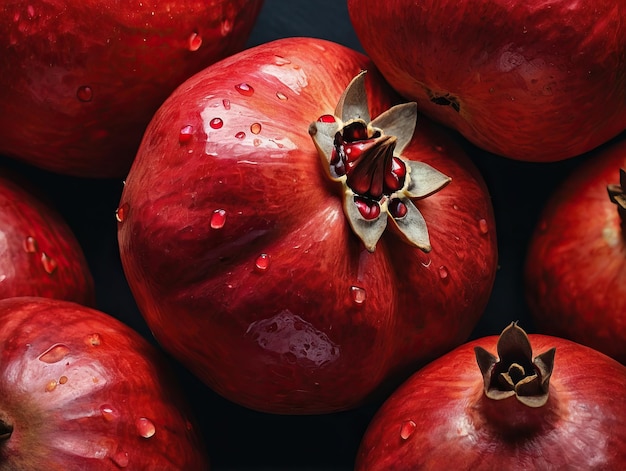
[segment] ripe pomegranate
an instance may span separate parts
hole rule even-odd
[[[336,43],[309,38],[286,38],[257,46],[213,65],[186,81],[166,100],[149,125],[125,185],[118,210],[120,254],[126,277],[142,314],[161,345],[224,397],[253,409],[279,413],[321,413],[354,408],[379,393],[390,381],[466,340],[484,309],[492,289],[496,268],[496,234],[490,198],[481,176],[452,134],[417,115],[416,104],[400,103],[366,56]]]
[[[7,0],[0,5],[0,70],[0,153],[54,172],[84,177],[125,177],[136,153],[146,125],[163,100],[184,80],[204,67],[243,48],[261,8],[262,0],[130,0],[126,1],[108,0]]]
[[[542,162],[561,160],[582,154],[611,139],[626,128],[626,3],[609,0],[582,1],[562,0],[527,0],[523,1],[487,0],[387,0],[383,5],[378,0],[348,0],[350,20],[365,51],[393,87],[408,99],[417,101],[420,111],[433,119],[457,130],[476,145],[490,152],[519,160]]]
[[[626,185],[626,139],[621,138],[598,149],[573,170],[549,198],[540,216],[526,252],[524,282],[529,309],[537,329],[543,333],[565,337],[592,347],[626,363],[626,203],[624,196]]]
[[[363,436],[356,461],[355,471],[456,470],[482,470],[538,471],[562,469],[573,470],[620,470],[626,460],[626,413],[620,400],[626,393],[626,367],[600,352],[562,338],[534,334],[528,335],[515,323],[511,323],[499,336],[484,337],[465,344],[436,360],[417,372],[390,396],[376,413]]]

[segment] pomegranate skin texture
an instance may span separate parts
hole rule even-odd
[[[434,361],[414,374],[388,398],[374,416],[363,437],[356,460],[355,471],[458,470],[508,470],[512,471],[577,470],[618,470],[626,461],[626,412],[620,399],[626,394],[626,366],[597,351],[565,339],[537,334],[527,335],[513,323],[499,336],[488,336],[465,344]],[[477,363],[479,356],[487,365],[484,378]],[[534,360],[530,361],[528,345],[524,346],[524,337],[530,341]],[[505,336],[516,337],[505,347],[499,340]],[[493,363],[497,352],[500,362]],[[552,362],[553,370],[545,367]]]

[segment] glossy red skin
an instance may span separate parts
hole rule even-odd
[[[536,326],[541,332],[565,337],[590,346],[626,363],[626,243],[623,223],[616,205],[610,201],[607,189],[608,184],[619,184],[619,168],[626,168],[626,140],[621,139],[601,148],[562,182],[550,197],[540,217],[528,247],[525,266],[525,285],[528,304]]]
[[[492,288],[496,264],[496,235],[490,199],[481,177],[451,135],[420,117],[414,141],[403,154],[406,158],[423,160],[453,178],[451,183],[437,194],[416,203],[429,224],[432,247],[430,255],[405,244],[388,228],[373,254],[367,251],[352,231],[343,213],[340,188],[328,179],[307,129],[322,114],[332,113],[344,88],[361,69],[367,69],[372,117],[388,107],[393,96],[365,56],[335,43],[306,38],[276,40],[243,52],[209,68],[187,81],[166,101],[151,123],[124,187],[120,205],[125,215],[118,232],[122,263],[137,304],[159,342],[212,388],[231,400],[257,410],[280,413],[319,413],[348,409],[363,403],[391,376],[434,357],[465,341],[484,309]],[[216,209],[227,211],[223,228],[211,229],[210,219]],[[179,130],[190,124],[196,130],[190,142],[179,143]],[[244,82],[255,89],[251,97],[240,94],[234,87]],[[354,302],[352,286],[364,288],[365,302]],[[270,258],[266,270],[256,269],[256,259],[264,253]],[[223,127],[211,129],[212,119],[221,118]],[[254,122],[262,125],[258,135],[250,131]],[[234,136],[241,131],[247,135],[241,140]]]
[[[0,469],[43,470],[116,470],[123,468],[138,470],[208,470],[209,466],[201,441],[190,420],[185,401],[162,355],[141,336],[119,321],[99,311],[69,302],[42,298],[13,298],[0,301],[0,419],[13,425],[13,433],[7,442],[0,444]],[[153,436],[144,437],[136,421],[146,417],[154,426]]]
[[[550,395],[546,405],[535,409],[522,405],[514,396],[498,402],[484,396],[482,376],[475,360],[474,347],[479,345],[496,355],[496,336],[482,338],[466,344],[438,359],[416,373],[391,395],[377,412],[365,432],[356,458],[355,471],[373,471],[438,470],[445,469],[483,471],[500,469],[525,471],[555,469],[598,470],[621,469],[626,459],[626,412],[621,401],[615,399],[626,395],[626,368],[608,356],[568,340],[536,334],[530,337],[534,356],[556,346],[555,366],[550,382]],[[406,421],[413,421],[416,426],[412,432],[405,424],[405,440],[400,435]]]
[[[391,0],[382,7],[377,0],[348,0],[348,7],[351,20],[361,44],[392,86],[408,99],[417,101],[422,112],[439,122],[456,129],[476,145],[493,153],[524,161],[557,161],[584,153],[607,141],[626,128],[626,5],[612,0],[577,2],[570,0],[536,0],[520,1],[502,0],[432,1]],[[430,97],[449,95],[459,101],[460,111],[433,103]]]
[[[76,2],[65,0],[11,0],[1,3],[0,14],[5,19],[0,27],[0,153],[55,172],[84,177],[125,177],[147,124],[164,99],[184,80],[204,67],[243,48],[262,6],[262,0],[179,0],[173,1],[151,0],[91,0]],[[92,98],[81,102],[78,90],[84,86],[92,88]],[[195,33],[202,43],[197,50],[190,50],[190,40]]]
[[[0,299],[15,296],[38,296],[56,298],[93,306],[95,302],[95,288],[91,272],[81,246],[75,235],[59,213],[31,190],[21,186],[13,174],[0,170]]]

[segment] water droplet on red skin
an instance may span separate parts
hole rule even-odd
[[[257,258],[255,262],[255,269],[260,272],[264,272],[269,268],[269,264],[270,260],[269,255],[265,253],[261,253]]]
[[[105,404],[100,407],[100,411],[102,416],[104,420],[108,422],[112,422],[119,418],[119,414],[116,409],[111,406],[112,405]]]
[[[193,32],[190,36],[188,40],[188,49],[193,52],[197,51],[201,46],[203,41],[201,36],[197,33]]]
[[[401,425],[400,432],[400,436],[402,440],[407,440],[413,433],[416,429],[417,426],[415,422],[411,420],[405,420]]]
[[[179,143],[183,144],[188,142],[192,139],[193,135],[194,129],[192,125],[185,125],[180,129],[179,136]]]
[[[487,222],[486,219],[480,219],[478,222],[479,230],[481,233],[482,234],[486,235],[489,231],[489,227]]]
[[[241,95],[249,97],[253,95],[254,93],[254,88],[248,84],[246,83],[242,83],[235,85],[235,88]]]
[[[23,246],[26,253],[36,253],[38,249],[38,246],[35,238],[31,236],[27,236],[24,240],[24,244]]]
[[[82,86],[77,89],[76,95],[78,100],[82,102],[88,102],[92,100],[93,98],[93,91],[91,87],[87,86]]]
[[[45,363],[51,364],[59,362],[69,354],[70,350],[66,345],[60,344],[55,344],[39,356],[39,360]]]
[[[156,434],[156,428],[154,424],[149,418],[142,417],[136,420],[136,427],[138,432],[141,437],[146,438],[150,438]]]
[[[41,262],[45,272],[51,275],[56,271],[57,267],[58,266],[56,261],[45,253],[46,252],[42,252],[41,257]]]
[[[120,223],[124,222],[127,216],[129,205],[128,203],[124,203],[124,204],[117,208],[115,212],[115,216],[118,223]]]
[[[226,211],[222,209],[216,209],[213,213],[211,217],[210,224],[211,229],[221,229],[225,225],[226,219]]]
[[[210,120],[209,124],[212,129],[219,129],[223,127],[223,120],[220,118],[217,117]]]
[[[365,302],[366,298],[366,292],[364,288],[356,286],[351,286],[350,289],[350,293],[354,304],[361,305]]]
[[[260,133],[262,128],[261,124],[255,122],[250,126],[250,130],[252,133],[256,135]]]

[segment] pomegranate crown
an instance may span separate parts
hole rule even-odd
[[[365,71],[361,71],[349,84],[341,96],[333,114],[323,115],[309,126],[309,131],[329,178],[342,184],[344,212],[354,232],[361,240],[369,251],[373,252],[386,227],[389,218],[393,221],[406,241],[426,252],[431,250],[426,221],[411,199],[425,198],[438,191],[450,182],[450,178],[427,164],[403,158],[402,153],[413,138],[417,117],[417,104],[413,102],[395,105],[371,121],[365,85]]]

